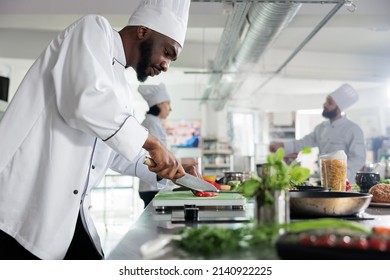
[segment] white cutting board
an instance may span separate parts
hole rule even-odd
[[[153,207],[174,207],[183,206],[189,204],[199,206],[244,206],[246,203],[246,198],[238,193],[228,193],[226,192],[222,193],[218,193],[217,196],[211,197],[198,197],[194,195],[191,191],[177,191],[173,192],[161,192],[156,195],[152,202]]]

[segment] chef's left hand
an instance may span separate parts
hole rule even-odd
[[[185,159],[181,159],[181,163],[186,173],[187,173],[200,178],[201,176],[201,175],[198,171],[198,163],[195,159],[189,158],[183,158]]]

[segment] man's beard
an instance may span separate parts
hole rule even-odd
[[[151,63],[153,41],[152,39],[148,39],[141,43],[139,48],[140,54],[140,58],[136,68],[137,77],[138,81],[143,82],[148,78],[147,70],[149,67]]]
[[[336,117],[337,115],[337,108],[333,109],[335,110],[327,111],[324,109],[322,113],[322,116],[328,119],[332,119]]]

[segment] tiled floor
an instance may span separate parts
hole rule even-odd
[[[97,228],[106,257],[116,245],[122,237],[136,220],[142,212],[144,205],[138,194],[137,188],[96,188],[92,193],[91,214]]]

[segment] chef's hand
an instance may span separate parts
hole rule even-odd
[[[159,141],[153,136],[150,133],[143,146],[144,149],[147,150],[150,156],[157,165],[153,167],[149,167],[149,170],[155,173],[161,177],[172,180],[177,179],[185,175],[185,172],[183,167],[172,153]]]
[[[277,149],[285,147],[283,146],[285,145],[281,142],[274,142],[270,144],[269,147],[270,152],[276,152],[277,150]]]

